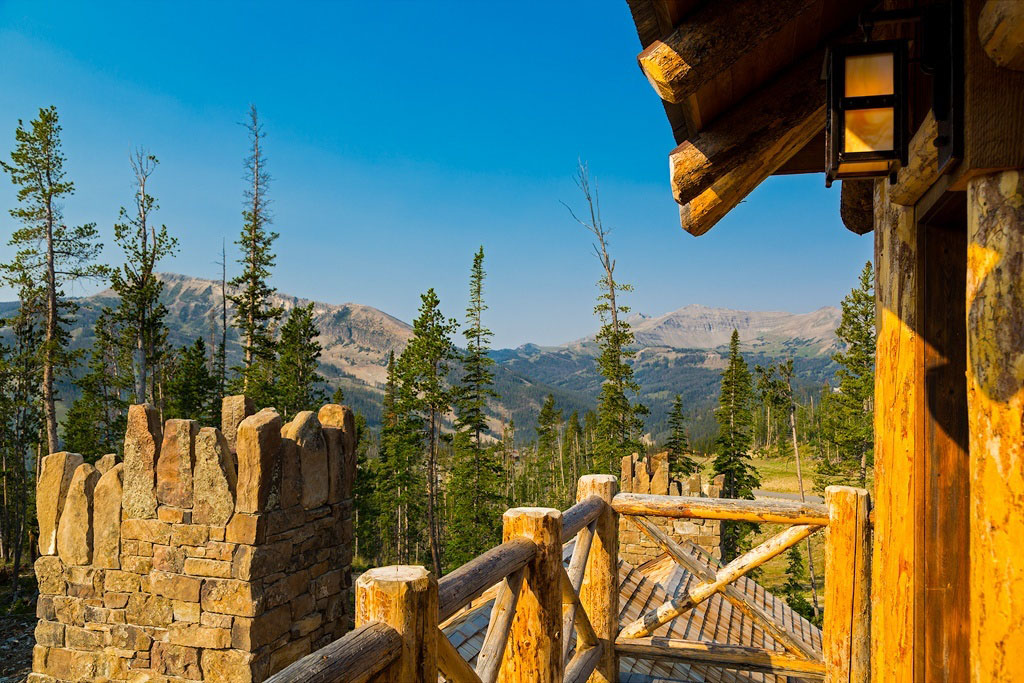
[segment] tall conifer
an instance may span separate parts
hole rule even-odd
[[[676,394],[672,407],[669,413],[669,424],[670,434],[666,446],[668,451],[669,469],[672,476],[679,479],[684,479],[697,472],[699,468],[697,463],[691,456],[682,399],[681,395]]]
[[[306,305],[293,308],[282,328],[277,350],[278,356],[275,375],[275,392],[278,405],[287,419],[304,410],[316,410],[326,399],[324,378],[318,373],[319,363],[322,347],[318,340],[319,332],[314,319],[313,302]]]

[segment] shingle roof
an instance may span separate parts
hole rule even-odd
[[[782,647],[718,593],[706,601],[657,630],[655,636],[707,641],[784,651]],[[698,580],[665,555],[636,568],[620,560],[619,567],[620,593],[620,625],[624,625],[682,592]],[[725,669],[715,666],[639,659],[623,656],[620,660],[621,683],[676,683],[682,681],[704,683],[740,683],[757,682],[786,683],[787,677]],[[473,666],[483,642],[496,589],[486,592],[472,609],[455,616],[443,625],[443,631],[462,656]],[[820,630],[754,581],[743,576],[734,583],[775,618],[776,622],[798,635],[819,652],[822,646]],[[713,565],[717,562],[694,544],[684,541],[681,545],[695,556]],[[565,545],[563,557],[567,563],[572,551],[573,541]]]

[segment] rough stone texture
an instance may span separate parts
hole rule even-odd
[[[244,419],[256,412],[254,403],[251,399],[243,395],[227,396],[222,399],[221,420],[221,430],[232,451],[236,450],[238,428]]]
[[[661,495],[719,497],[724,482],[721,476],[702,486],[698,474],[683,482],[672,478],[669,471],[668,452],[662,452],[641,460],[636,454],[622,458],[620,490],[626,492]],[[717,520],[677,519],[651,517],[647,518],[672,538],[691,541],[705,550],[716,559],[721,559],[721,522]],[[635,567],[663,555],[661,548],[640,531],[634,523],[623,517],[619,521],[619,557]]]
[[[123,513],[126,518],[152,518],[156,516],[155,467],[162,438],[158,411],[149,404],[131,406],[128,411],[126,435],[124,444]]]
[[[347,407],[336,404],[327,404],[319,410],[318,417],[323,429],[328,448],[329,490],[329,502],[335,503],[352,496],[351,486],[354,479],[356,463],[356,442],[354,413]]]
[[[42,460],[41,471],[37,488],[38,493],[36,503],[39,528],[39,550],[41,555],[52,555],[57,553],[57,530],[60,517],[63,510],[69,485],[76,469],[84,461],[81,455],[65,452],[60,452],[45,456]]]
[[[156,468],[156,487],[157,499],[160,504],[184,508],[191,508],[193,503],[193,472],[195,460],[195,442],[198,431],[198,424],[192,420],[172,419],[165,422],[164,435]]]
[[[105,455],[98,459],[94,465],[101,476],[111,469],[119,463],[118,457],[115,453],[111,453]]]
[[[235,507],[235,490],[237,482],[237,475],[229,444],[218,428],[204,427],[200,431],[196,441],[196,457],[194,479],[194,500],[192,518],[193,522],[198,524],[225,525],[230,519]]]
[[[120,534],[122,511],[121,505],[123,489],[123,464],[117,464],[103,474],[99,479],[94,492],[93,514],[94,536],[94,544],[93,565],[97,567],[116,569],[120,568]]]
[[[258,413],[248,417],[239,424],[237,435],[237,453],[238,471],[236,495],[236,512],[256,513],[264,511],[268,499],[273,467],[281,446],[281,427],[282,423],[280,415],[274,409],[263,409]]]
[[[92,561],[93,531],[91,511],[94,491],[99,475],[91,464],[83,463],[76,468],[67,491],[67,495],[60,519],[57,534],[57,548],[59,556],[66,565],[87,565]]]
[[[83,680],[183,682],[193,680],[255,682],[344,634],[350,626],[352,497],[331,502],[331,446],[342,455],[341,430],[323,431],[315,414],[306,412],[285,428],[273,409],[249,417],[239,429],[239,469],[248,485],[235,502],[234,462],[225,438],[213,427],[197,431],[194,468],[188,455],[189,435],[196,433],[187,421],[169,421],[165,430],[142,420],[149,442],[138,434],[141,418],[149,418],[144,408],[136,405],[126,444],[134,438],[135,456],[162,453],[150,462],[150,476],[136,471],[144,516],[126,515],[128,461],[119,465],[107,457],[103,475],[86,464],[73,470],[61,516],[82,539],[76,545],[63,538],[64,521],[56,521],[58,555],[41,556],[34,564],[40,591],[32,681],[52,683]],[[91,549],[83,532],[92,529],[91,561],[63,552],[70,543],[81,554]],[[290,465],[283,468],[282,430],[294,456]],[[351,481],[340,481],[335,492],[352,491]],[[153,434],[167,436],[159,450]],[[187,489],[193,493],[192,508],[183,497]],[[91,498],[85,494],[90,481],[96,486]],[[63,479],[49,474],[59,489]],[[191,487],[181,483],[191,473]]]
[[[328,500],[330,477],[328,466],[328,450],[323,431],[316,414],[311,411],[302,411],[282,429],[282,438],[293,441],[297,449],[302,483],[300,501],[304,508],[311,509],[325,504]]]

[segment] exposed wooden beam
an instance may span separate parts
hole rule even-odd
[[[849,179],[841,181],[841,196],[840,211],[842,220],[846,228],[860,236],[874,230],[874,211],[873,207],[874,185],[874,179]]]
[[[802,659],[792,655],[749,647],[709,642],[653,637],[639,638],[621,638],[616,641],[616,648],[622,654],[641,659],[665,659],[690,663],[712,664],[719,667],[820,680],[825,677],[825,665],[822,661]]]
[[[795,154],[774,172],[774,175],[824,173],[825,151],[825,142],[824,129],[814,137]]]
[[[683,228],[695,235],[702,235],[748,195],[754,188],[791,158],[823,129],[825,118],[825,86],[819,79],[823,54],[816,52],[789,69],[777,79],[763,87],[706,128],[677,147],[670,155],[671,182],[675,199],[681,206],[680,215]]]
[[[633,493],[619,493],[612,501],[612,508],[620,514],[695,519],[716,519],[736,521],[747,521],[759,523],[828,525],[828,510],[824,505],[777,499],[764,499],[756,500],[675,496]]]
[[[803,13],[820,7],[820,0],[775,0],[771,3],[760,0],[732,0],[728,2],[708,2],[662,40],[653,42],[640,53],[638,59],[642,69],[660,97],[668,102],[681,103],[694,94],[706,83],[728,69],[743,55],[777,39],[787,26]]]
[[[1024,70],[1024,3],[1019,0],[987,0],[982,8],[978,23],[978,36],[986,53],[997,64],[1002,67],[1017,70]]]
[[[938,178],[938,149],[935,145],[938,129],[933,112],[929,110],[920,126],[911,139],[909,146],[909,164],[898,171],[896,184],[889,189],[889,198],[893,203],[912,207]]]

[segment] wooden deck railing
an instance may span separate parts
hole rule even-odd
[[[662,659],[830,681],[868,681],[868,565],[870,538],[869,507],[866,490],[830,486],[823,506],[785,501],[707,499],[617,493],[617,479],[606,474],[581,477],[576,504],[564,512],[544,508],[513,508],[503,515],[503,542],[437,581],[423,567],[384,567],[363,573],[356,585],[356,631],[292,664],[268,680],[276,683],[391,681],[436,681],[439,673],[451,683],[536,682],[610,683],[618,679],[618,654],[650,659]],[[735,580],[821,529],[826,529],[825,625],[821,649],[785,627],[734,584]],[[625,515],[697,580],[694,586],[619,630],[618,514]],[[785,530],[722,567],[713,567],[685,550],[648,519],[655,516],[764,522],[789,525]],[[785,652],[733,645],[654,637],[657,628],[718,593],[784,648]],[[497,585],[486,635],[473,668],[455,649],[438,626]],[[562,545],[576,538],[568,568],[563,564]]]

